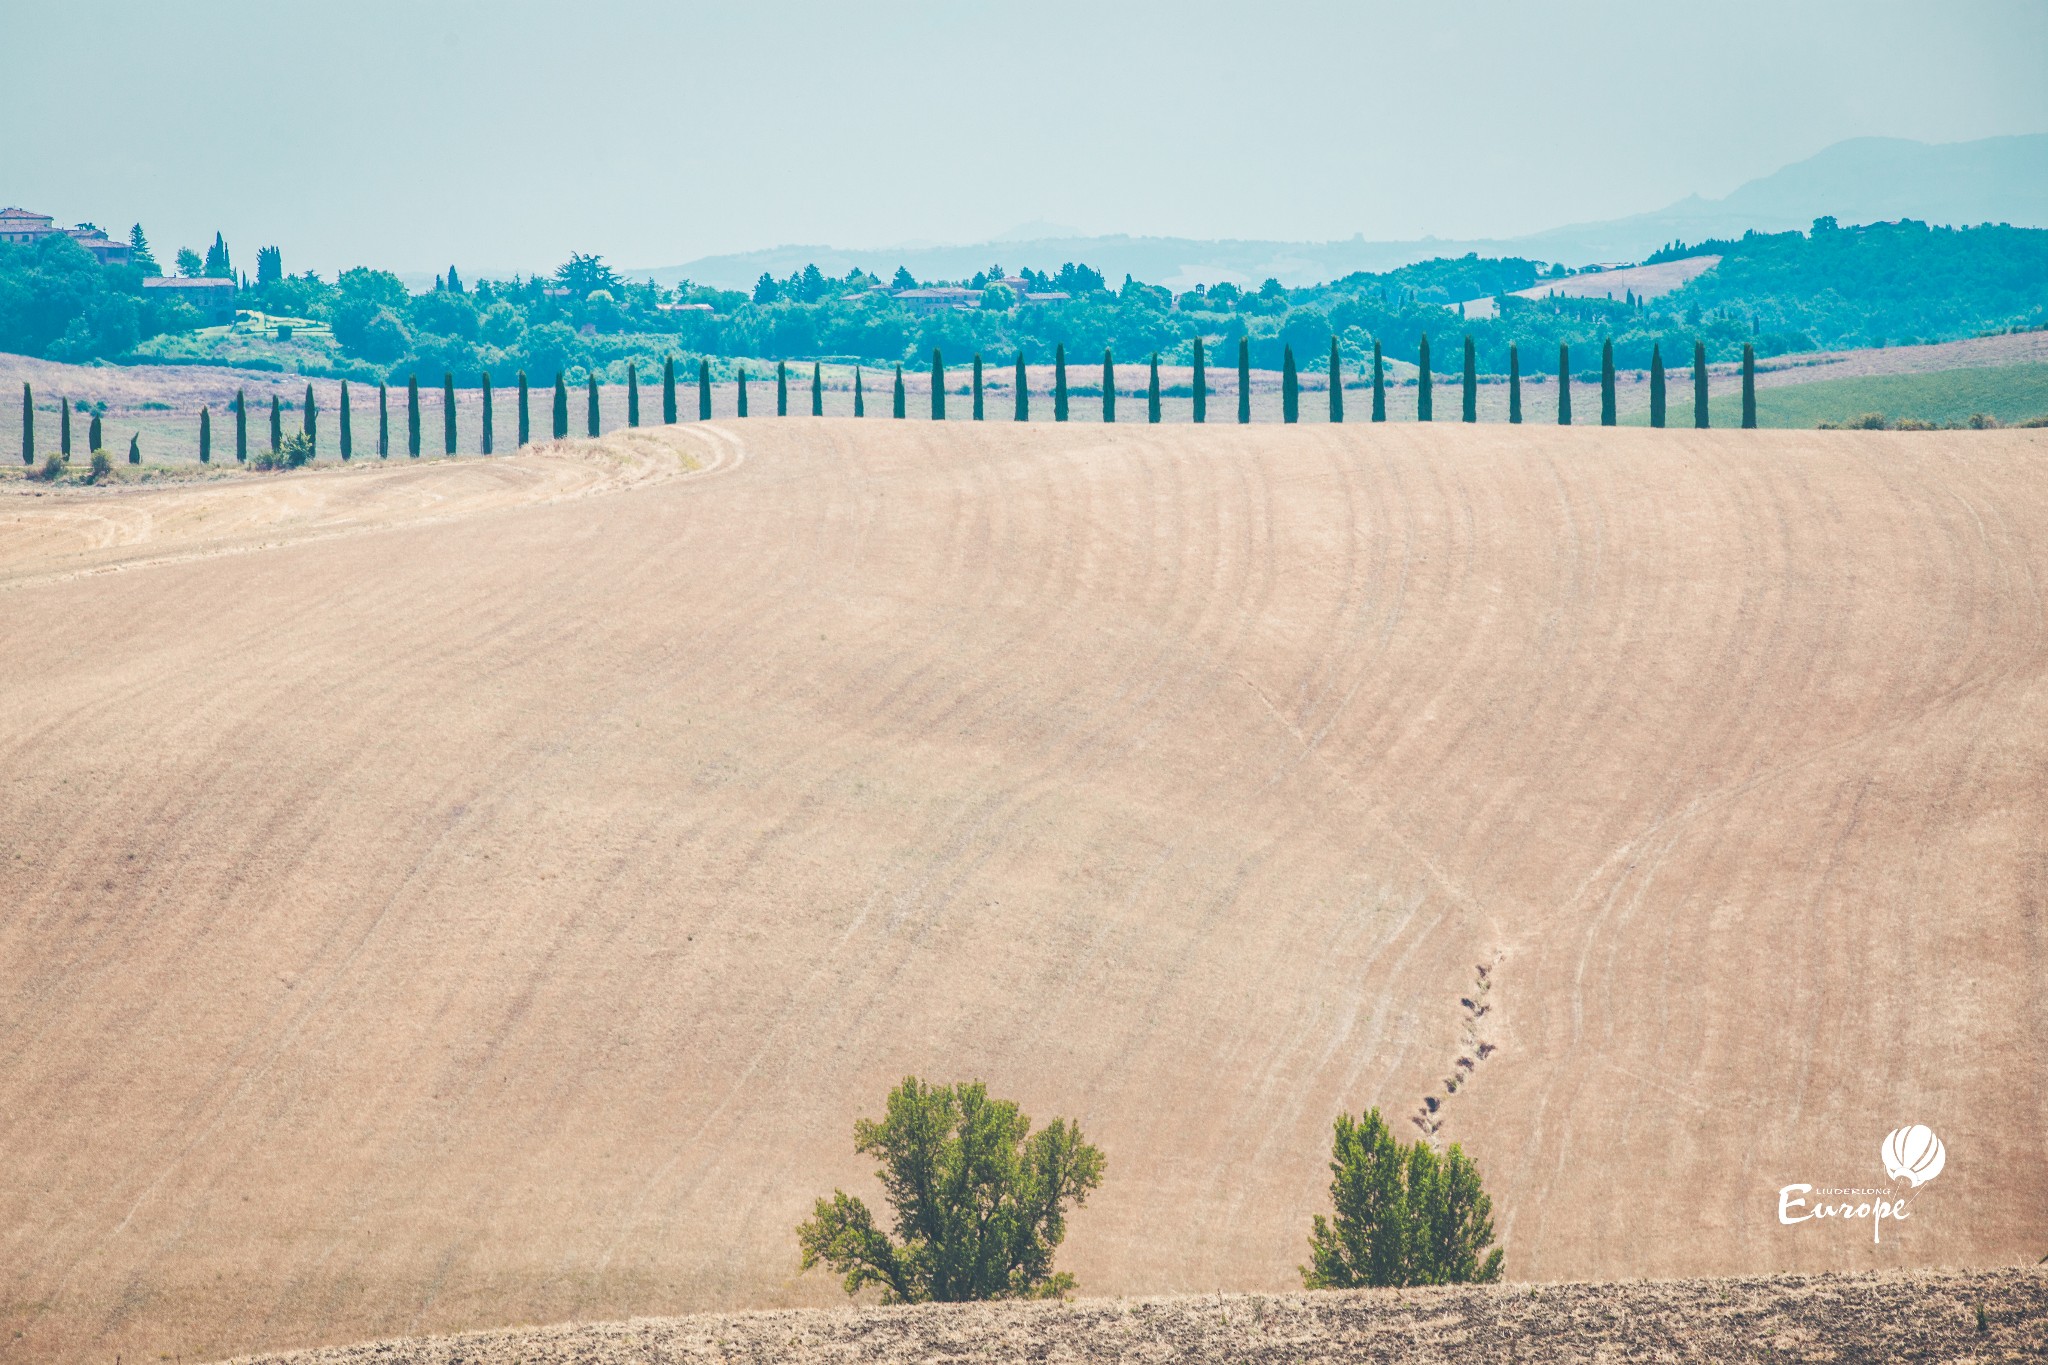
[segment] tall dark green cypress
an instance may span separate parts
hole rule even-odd
[[[712,391],[708,358],[700,357],[698,380],[698,400],[699,420],[707,421],[712,419]]]
[[[1523,421],[1518,346],[1511,343],[1509,353],[1509,423],[1519,425]]]
[[[640,407],[636,364],[629,361],[628,372],[628,428],[637,428],[640,424]]]
[[[311,383],[306,386],[304,397],[302,430],[311,451],[317,452],[317,404]]]
[[[864,388],[863,371],[858,365],[856,369],[854,388],[854,417],[859,418],[864,417]]]
[[[1059,422],[1068,421],[1068,395],[1063,343],[1057,343],[1055,355],[1054,394],[1054,421]]]
[[[1462,420],[1466,423],[1475,423],[1477,419],[1477,403],[1476,351],[1473,339],[1468,334],[1464,339],[1462,387]]]
[[[1422,422],[1433,422],[1433,378],[1428,336],[1425,332],[1420,338],[1417,397],[1417,421]]]
[[[1025,358],[1020,350],[1017,355],[1015,363],[1013,420],[1019,422],[1029,422],[1029,396],[1027,368]]]
[[[1693,359],[1694,425],[1696,429],[1707,429],[1709,425],[1708,373],[1704,342],[1696,340]]]
[[[1114,365],[1110,349],[1106,347],[1103,360],[1102,415],[1104,423],[1114,423],[1116,419],[1116,394]]]
[[[1341,352],[1339,339],[1333,334],[1331,339],[1329,365],[1329,420],[1333,423],[1342,423],[1344,419],[1344,402]]]
[[[1382,346],[1376,338],[1373,343],[1373,376],[1371,422],[1382,423],[1387,420],[1386,395]]]
[[[33,466],[36,456],[32,387],[29,383],[23,382],[22,459],[25,466]]]
[[[823,415],[822,363],[814,362],[811,390],[811,414],[815,417]]]
[[[96,413],[89,422],[88,441],[88,452],[103,450],[102,441],[102,427],[100,418]]]
[[[344,462],[350,461],[353,453],[351,399],[350,388],[347,379],[341,382],[338,428],[339,453]]]
[[[389,457],[388,385],[380,380],[378,388],[378,430],[377,453],[381,460]],[[238,463],[246,457],[244,407],[241,396],[238,392],[237,405],[236,442]]]
[[[788,416],[788,391],[786,362],[778,361],[777,368],[777,417],[784,417]]]
[[[131,465],[141,465],[141,456],[139,448],[139,433],[132,434],[128,451],[127,462]]]
[[[943,422],[946,418],[945,371],[940,348],[934,347],[932,354],[931,381],[931,419]]]
[[[1156,351],[1151,355],[1147,415],[1149,424],[1158,424],[1161,420],[1161,399],[1159,355]]]
[[[748,416],[748,385],[746,370],[741,365],[736,372],[736,416],[743,419]]]
[[[1192,403],[1193,409],[1192,421],[1197,424],[1206,424],[1206,369],[1203,339],[1198,336],[1193,341]]]
[[[1299,413],[1298,378],[1291,345],[1283,346],[1283,371],[1282,378],[1283,422],[1290,424],[1298,422]]]
[[[202,464],[209,464],[211,453],[211,438],[210,409],[203,405],[201,414],[199,432],[199,459]],[[343,429],[346,433],[346,423],[344,419]]]
[[[1611,427],[1616,425],[1617,415],[1616,375],[1611,337],[1603,340],[1601,378],[1601,425]]]
[[[1571,378],[1568,345],[1560,342],[1559,351],[1558,378],[1558,412],[1557,421],[1560,426],[1572,425],[1571,391]]]
[[[1249,341],[1248,336],[1240,338],[1238,354],[1238,388],[1237,419],[1239,424],[1249,424],[1251,420],[1251,379]]]
[[[270,416],[269,434],[270,438],[270,450],[273,456],[280,452],[283,438],[282,432],[281,404],[277,394],[273,393]]]
[[[1755,358],[1753,345],[1745,343],[1743,347],[1742,362],[1742,428],[1748,430],[1757,428],[1757,413],[1755,379]]]
[[[972,361],[972,421],[984,421],[983,363],[981,353],[975,352]]]
[[[672,425],[677,422],[678,416],[674,356],[669,356],[664,358],[663,383],[663,420],[665,425]]]
[[[457,405],[452,373],[444,371],[443,402],[444,454],[451,456],[457,454]]]
[[[907,415],[907,398],[901,364],[897,363],[894,367],[893,398],[893,419],[904,419]]]
[[[1653,343],[1653,352],[1651,361],[1649,385],[1650,427],[1657,429],[1665,428],[1666,423],[1666,376],[1660,346]]]
[[[598,383],[594,375],[587,376],[587,423],[588,435],[593,438],[599,437],[601,428]]]
[[[60,452],[67,462],[72,452],[71,409],[68,396],[61,399],[60,433]]]
[[[517,448],[523,448],[530,444],[530,386],[528,377],[523,369],[517,372]]]
[[[556,440],[566,439],[568,428],[568,405],[565,376],[559,369],[554,390],[551,418],[553,437]]]
[[[419,457],[421,446],[421,432],[419,392],[416,374],[408,377],[408,456],[414,458]]]
[[[481,373],[480,380],[482,409],[481,416],[480,450],[483,455],[494,455],[494,422],[492,381],[488,372]]]

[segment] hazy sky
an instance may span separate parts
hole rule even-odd
[[[261,243],[279,243],[291,271],[371,263],[408,271],[459,263],[470,274],[552,266],[573,248],[641,268],[784,242],[861,246],[981,240],[1036,221],[1098,233],[1290,238],[1504,235],[1649,209],[1694,192],[1714,196],[1846,137],[1877,134],[1941,141],[2048,130],[2048,4],[2040,0],[1793,0],[1583,4],[1408,0],[1398,3],[847,3],[449,3],[0,0],[7,89],[0,93],[0,200],[120,230],[141,219],[161,258],[223,230],[244,269]]]

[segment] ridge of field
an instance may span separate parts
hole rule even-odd
[[[879,1198],[851,1130],[905,1074],[980,1079],[1036,1117],[1074,1117],[1109,1162],[1059,1257],[1091,1295],[1290,1289],[1326,1191],[1331,1118],[1372,1105],[1473,1153],[1493,1197],[1510,1276],[1533,1281],[2016,1264],[2046,1252],[2048,865],[2048,432],[1736,432],[1429,426],[1132,428],[793,419],[644,430],[506,458],[13,497],[0,527],[9,687],[0,691],[0,905],[0,1360],[193,1357],[521,1323],[843,1302],[830,1275],[799,1275],[793,1227],[833,1187]],[[1780,1225],[1780,1186],[1886,1187],[1879,1144],[1906,1123],[1932,1124],[1948,1162],[1901,1223]],[[538,502],[516,495],[579,461],[669,472]],[[78,529],[117,505],[139,533],[115,544]],[[353,524],[304,509],[361,499]]]
[[[1174,1362],[1293,1365],[1391,1359],[1459,1364],[1767,1359],[1781,1362],[2022,1360],[2048,1358],[2048,1271],[2015,1268],[1972,1272],[1909,1272],[1601,1284],[1471,1286],[1044,1303],[950,1304],[856,1310],[800,1310],[548,1327],[373,1343],[243,1359],[238,1365],[683,1365],[690,1362],[917,1365],[962,1361]]]

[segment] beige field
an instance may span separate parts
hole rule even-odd
[[[1061,1253],[1087,1296],[1294,1290],[1337,1112],[1377,1105],[1477,1156],[1515,1281],[2032,1265],[2048,1244],[2048,433],[1716,432],[1393,425],[1171,429],[784,420],[668,428],[497,459],[393,463],[160,488],[0,489],[0,811],[0,1360],[192,1359],[477,1327],[843,1303],[829,1275],[799,1276],[792,1227],[834,1185],[877,1196],[850,1129],[903,1074],[984,1079],[1039,1118],[1075,1116],[1109,1166]],[[1948,1162],[1899,1223],[1779,1225],[1781,1185],[1886,1188],[1880,1139],[1916,1121],[1940,1133]]]

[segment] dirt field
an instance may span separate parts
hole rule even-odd
[[[0,804],[11,830],[0,875],[0,1360],[187,1359],[513,1324],[843,1303],[830,1276],[799,1276],[792,1229],[820,1192],[878,1193],[850,1130],[903,1074],[984,1079],[1039,1118],[1076,1117],[1109,1164],[1060,1257],[1090,1296],[1291,1290],[1325,1191],[1330,1119],[1371,1104],[1467,1145],[1493,1193],[1511,1279],[1537,1281],[2027,1265],[2048,1251],[2048,619],[2048,433],[1762,433],[1392,425],[1154,429],[791,420],[684,427],[506,458],[306,472],[171,489],[0,490]],[[1878,1146],[1907,1123],[1933,1125],[1947,1162],[1898,1223],[1779,1222],[1781,1186],[1892,1189]]]
[[[1369,1360],[1481,1365],[1515,1362],[1771,1360],[1780,1362],[2037,1360],[2048,1356],[2048,1271],[2014,1269],[1971,1273],[1874,1274],[1760,1279],[1330,1293],[849,1310],[800,1310],[524,1330],[375,1344],[250,1359],[248,1365],[675,1365],[685,1362],[891,1362],[1041,1361],[1307,1364]]]

